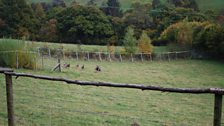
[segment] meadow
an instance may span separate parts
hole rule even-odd
[[[16,81],[13,77],[14,87],[15,107],[16,121],[18,126],[47,126],[49,125],[60,126],[64,125],[69,126],[119,126],[129,126],[134,123],[144,126],[211,126],[213,119],[213,109],[214,95],[209,95],[178,94],[157,92],[151,91],[142,91],[138,90],[100,87],[84,87],[72,85],[67,85],[64,83],[39,80],[27,78],[18,78]],[[224,87],[224,64],[216,61],[200,60],[179,60],[168,62],[165,61],[161,62],[157,61],[151,62],[107,62],[66,60],[68,61],[62,61],[71,63],[71,67],[67,69],[63,69],[61,73],[44,70],[40,71],[27,70],[21,69],[15,71],[19,72],[37,74],[60,77],[77,80],[114,82],[125,83],[134,83],[167,87],[199,87],[203,88],[210,87]],[[6,125],[6,116],[5,85],[4,76],[0,74],[0,125]],[[94,68],[98,65],[102,68],[102,72],[95,73]],[[86,65],[84,70],[75,68],[77,64]]]
[[[222,0],[196,0],[197,4],[198,3],[200,10],[204,11],[212,9],[213,10],[217,12],[218,11],[222,10],[224,5],[224,1]],[[119,0],[121,4],[122,9],[125,10],[129,9],[131,5],[134,0]],[[50,2],[53,0],[28,0],[28,2]],[[83,5],[84,5],[90,0],[75,0],[78,2]],[[137,0],[143,3],[150,3],[153,1],[151,0]],[[99,5],[103,4],[101,3],[107,1],[105,0],[97,0],[98,4]],[[64,0],[67,4],[68,5],[74,0]],[[162,0],[160,1],[164,2],[167,0]]]

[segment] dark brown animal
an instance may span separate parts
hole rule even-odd
[[[70,64],[64,64],[63,67],[65,68],[69,68],[70,66]]]
[[[101,68],[97,65],[98,66],[94,69],[98,72],[101,72]]]
[[[81,68],[83,70],[85,68],[83,64]]]

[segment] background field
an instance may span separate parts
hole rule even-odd
[[[50,125],[59,126],[63,125],[70,126],[77,125],[86,126],[90,125],[97,126],[129,126],[135,122],[143,126],[147,126],[151,125],[156,126],[192,126],[211,126],[213,118],[213,105],[214,97],[211,95],[202,95],[180,94],[164,93],[149,91],[142,91],[127,89],[92,87],[86,87],[67,85],[63,85],[64,83],[44,81],[24,78],[18,78],[14,83],[15,109],[17,124],[25,126],[31,125],[42,126]],[[143,62],[145,63],[137,62],[132,63],[128,62],[121,63],[117,62],[89,62],[71,60],[67,61],[62,61],[71,63],[71,68],[63,70],[63,73],[44,71],[16,70],[16,72],[21,72],[61,77],[72,79],[95,81],[100,81],[128,83],[141,83],[147,85],[152,85],[168,87],[224,87],[224,67],[223,63],[213,61],[197,60],[181,60],[169,62]],[[4,76],[0,74],[0,125],[6,125],[6,118],[5,85]],[[96,65],[100,65],[103,71],[95,74],[94,69]],[[76,64],[85,64],[85,70],[76,69]]]
[[[223,7],[224,5],[224,1],[222,0],[195,0],[198,2],[199,8],[203,11],[209,10],[211,9],[215,11],[219,11],[224,9]],[[134,3],[134,0],[120,0],[121,5],[124,10],[128,9],[130,6],[133,1]],[[30,2],[50,2],[53,0],[27,0]],[[75,0],[81,4],[85,4],[90,0]],[[137,0],[142,2],[145,3],[150,3],[153,1],[151,0]],[[74,0],[64,0],[68,5],[70,3]],[[101,5],[102,1],[103,2],[107,0],[98,0],[99,5]],[[161,0],[163,2],[167,0]]]

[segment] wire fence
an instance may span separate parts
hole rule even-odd
[[[75,64],[75,62],[82,61],[97,61],[118,62],[142,62],[163,61],[169,61],[181,59],[191,59],[191,51],[172,52],[160,53],[153,54],[149,53],[148,54],[144,53],[129,54],[125,54],[113,53],[113,54],[106,52],[64,52],[61,50],[53,51],[49,49],[41,50],[35,51],[1,51],[0,54],[7,58],[11,57],[11,61],[15,69],[26,68],[28,65],[31,68],[35,70],[39,69],[48,70],[53,70],[58,64],[58,59],[60,59],[62,68],[63,64],[67,63],[68,64]],[[28,57],[27,61],[23,58]]]

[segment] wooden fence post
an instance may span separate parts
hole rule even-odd
[[[76,59],[79,60],[78,52],[76,52]]]
[[[120,62],[124,61],[122,59],[121,53],[120,55]]]
[[[108,54],[110,63],[111,61],[111,55],[109,51]]]
[[[42,69],[44,69],[44,58],[42,53],[41,55],[42,65]]]
[[[131,52],[131,61],[134,62],[133,55]]]
[[[19,66],[19,62],[18,51],[16,51],[16,67],[18,70]]]
[[[89,52],[87,52],[87,57],[89,62]]]
[[[141,52],[141,60],[143,63],[143,54]]]
[[[152,63],[153,58],[152,60],[152,54],[150,52],[149,56],[150,54],[150,60]]]
[[[170,62],[170,52],[167,53],[168,57],[168,61]]]
[[[8,120],[8,126],[15,126],[14,114],[14,110],[13,105],[14,107],[13,102],[13,90],[12,77],[11,75],[5,74],[6,84],[6,90],[7,100],[6,98],[7,102],[7,106]]]
[[[51,58],[51,51],[49,47],[48,49],[48,53],[50,58]]]
[[[58,69],[60,73],[61,71],[61,61],[59,57],[58,59]]]
[[[216,94],[215,93],[215,97],[214,110],[214,119],[213,126],[221,126],[221,122],[222,112],[222,95]]]
[[[102,61],[101,54],[101,52],[99,52],[99,60]]]

